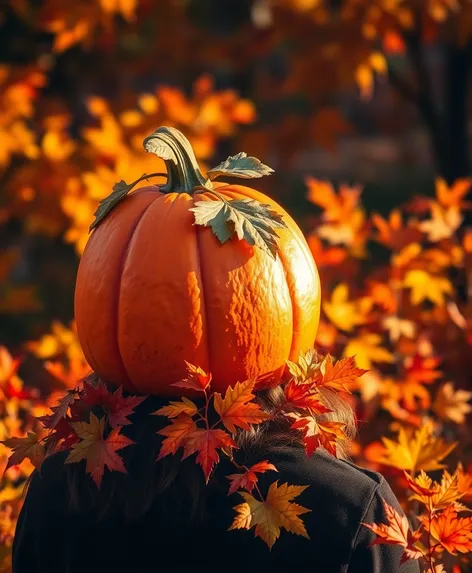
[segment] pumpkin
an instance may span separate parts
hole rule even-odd
[[[172,384],[186,377],[187,362],[198,365],[213,376],[213,389],[221,392],[238,381],[257,377],[257,388],[279,383],[285,371],[286,360],[294,360],[313,346],[319,322],[320,288],[318,272],[309,248],[299,227],[275,201],[250,187],[213,181],[224,175],[249,178],[267,174],[273,171],[257,160],[242,153],[230,158],[204,176],[200,172],[192,149],[186,138],[174,128],[161,127],[145,140],[145,148],[164,159],[168,172],[166,186],[145,186],[128,195],[132,187],[147,176],[129,185],[122,181],[115,186],[113,193],[99,205],[91,234],[80,262],[75,290],[75,315],[79,339],[89,364],[103,380],[132,392],[171,396],[180,393]]]

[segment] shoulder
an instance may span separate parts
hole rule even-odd
[[[67,481],[65,461],[67,457],[67,452],[58,452],[46,457],[42,463],[32,474],[29,483],[27,491],[27,498],[30,504],[46,503],[51,504],[56,499],[60,498],[65,492]]]

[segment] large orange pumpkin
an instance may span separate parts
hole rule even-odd
[[[88,242],[79,267],[75,296],[75,313],[79,338],[86,357],[93,369],[105,380],[130,391],[166,396],[180,393],[171,384],[186,376],[185,360],[213,373],[213,389],[223,392],[228,386],[252,377],[258,377],[260,387],[279,382],[284,372],[286,359],[294,360],[313,346],[319,322],[320,298],[319,277],[313,258],[301,231],[293,220],[275,201],[251,188],[234,184],[209,183],[217,193],[202,188],[206,180],[200,173],[189,142],[174,128],[160,128],[151,137],[160,143],[154,151],[164,158],[168,169],[168,183],[165,187],[148,186],[135,191],[116,204],[96,226]],[[278,253],[274,258],[265,250],[234,237],[222,244],[209,227],[196,225],[194,213],[189,210],[197,201],[214,201],[217,194],[228,201],[248,198],[270,206],[273,211],[281,215],[286,227],[277,230]]]

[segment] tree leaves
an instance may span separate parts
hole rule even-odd
[[[249,158],[245,152],[241,152],[234,156],[231,156],[217,166],[207,171],[208,177],[213,180],[221,176],[225,176],[237,177],[247,179],[257,178],[271,174],[275,171],[256,158],[249,156]]]
[[[383,437],[382,441],[386,449],[385,453],[380,459],[381,463],[405,470],[414,471],[424,470],[431,471],[443,468],[445,466],[440,463],[455,447],[456,443],[449,444],[439,437],[434,436],[432,423],[425,423],[412,435],[407,433],[404,428],[400,428],[398,435],[398,442],[394,442],[393,440]]]
[[[204,391],[209,387],[212,377],[211,373],[207,373],[201,368],[190,363],[185,361],[187,367],[188,377],[178,382],[172,384],[173,386],[188,389],[195,390],[200,392]]]
[[[45,456],[45,450],[44,445],[38,442],[38,438],[35,432],[29,431],[26,437],[21,438],[19,437],[14,437],[1,441],[4,445],[13,450],[12,454],[9,458],[7,464],[6,469],[14,465],[18,465],[27,457],[35,467],[39,467]]]
[[[277,229],[286,227],[281,215],[275,211],[269,206],[252,199],[242,199],[226,200],[221,195],[219,200],[204,200],[195,202],[194,207],[189,210],[195,214],[195,224],[210,227],[219,240],[223,244],[235,235],[240,240],[245,240],[248,244],[258,247],[275,259],[277,252]]]
[[[122,459],[116,452],[134,443],[133,441],[120,433],[120,429],[116,428],[111,431],[106,437],[104,436],[105,418],[98,419],[92,412],[90,415],[90,422],[79,422],[71,424],[80,439],[78,443],[72,445],[71,449],[65,463],[72,463],[86,460],[86,470],[98,487],[100,487],[105,467],[112,471],[117,471],[123,473],[127,473]]]
[[[258,424],[263,421],[269,419],[270,415],[263,411],[258,404],[251,402],[255,396],[252,392],[254,388],[255,380],[249,380],[243,383],[236,383],[234,388],[229,387],[226,392],[223,399],[220,393],[215,393],[214,398],[214,408],[219,415],[224,426],[232,433],[236,432],[236,426],[248,430],[252,424]]]
[[[196,431],[197,427],[192,417],[184,413],[171,420],[171,424],[160,430],[158,433],[166,437],[163,441],[157,460],[159,460],[170,454],[175,454],[179,448],[184,445],[189,435]]]
[[[236,444],[229,434],[222,430],[218,429],[195,429],[193,432],[187,435],[184,444],[184,450],[183,459],[197,452],[196,462],[202,467],[206,482],[207,484],[214,465],[219,462],[219,455],[217,450],[223,448],[237,448]]]
[[[132,189],[136,183],[127,184],[123,179],[114,185],[112,193],[108,196],[101,200],[94,214],[95,218],[90,226],[89,231],[95,229],[114,207],[121,202]]]
[[[232,474],[227,476],[231,483],[228,493],[228,495],[234,493],[239,489],[245,489],[251,494],[258,480],[257,473],[264,473],[267,471],[278,471],[274,465],[265,460],[252,465],[250,468],[246,468],[243,473]]]
[[[450,506],[445,509],[442,513],[432,518],[431,523],[425,522],[425,527],[430,531],[432,536],[451,554],[466,553],[472,551],[472,517],[459,518],[455,509]]]
[[[299,516],[312,511],[291,501],[297,497],[305,490],[307,486],[296,486],[283,484],[279,487],[277,482],[271,484],[265,500],[259,501],[247,492],[239,492],[245,502],[235,507],[237,515],[229,529],[250,529],[255,527],[255,535],[260,538],[271,548],[280,535],[280,529],[283,528],[290,532],[310,539],[302,521]]]
[[[391,506],[387,502],[383,501],[385,513],[387,520],[387,524],[365,523],[361,524],[373,531],[377,535],[377,539],[371,545],[380,544],[389,544],[398,545],[404,548],[404,551],[401,560],[402,563],[409,559],[417,559],[423,555],[423,552],[414,545],[418,540],[420,535],[417,533],[412,533],[409,528],[408,520],[404,514],[401,515]]]

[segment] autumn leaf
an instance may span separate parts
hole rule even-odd
[[[299,516],[312,511],[291,501],[301,494],[308,486],[298,486],[283,484],[278,488],[278,482],[273,482],[270,487],[266,499],[259,501],[247,492],[239,492],[245,501],[234,508],[237,514],[229,530],[240,529],[250,529],[255,526],[255,537],[260,537],[271,549],[280,535],[281,528],[309,539],[308,534],[302,521]]]
[[[207,373],[201,368],[190,363],[185,361],[187,368],[188,373],[188,377],[178,382],[172,384],[172,386],[195,390],[202,392],[206,390],[209,386],[211,382],[212,378],[211,373]]]
[[[453,206],[445,209],[435,202],[432,202],[430,207],[431,211],[431,219],[424,221],[418,225],[418,229],[426,233],[429,241],[436,242],[451,237],[457,230],[461,224],[462,220],[462,217],[458,208]]]
[[[171,420],[171,424],[158,431],[158,434],[166,436],[162,443],[157,461],[170,454],[175,454],[179,448],[183,446],[188,436],[197,430],[197,426],[191,417],[187,414],[184,413]]]
[[[453,289],[451,282],[444,277],[431,275],[425,271],[418,269],[407,271],[403,283],[403,287],[411,289],[410,299],[413,305],[417,305],[427,300],[440,307],[444,306],[445,302],[445,295],[452,295]]]
[[[289,416],[295,420],[290,428],[296,429],[302,432],[304,445],[307,456],[311,456],[319,447],[322,447],[335,456],[337,456],[337,441],[347,439],[344,430],[345,424],[340,422],[321,421],[312,416],[300,416],[297,414],[292,414]]]
[[[440,462],[456,447],[456,443],[448,444],[442,438],[434,436],[433,431],[433,426],[431,422],[426,422],[412,435],[411,431],[407,432],[402,426],[399,430],[397,442],[382,436],[382,441],[386,449],[385,454],[378,460],[383,464],[395,467],[399,469],[411,471],[418,471],[422,469],[426,471],[433,471],[445,467]]]
[[[323,404],[321,395],[312,382],[304,383],[299,383],[294,379],[289,382],[284,388],[285,398],[284,408],[290,410],[294,408],[299,409],[307,409],[310,413],[323,414],[331,411],[328,407]]]
[[[448,186],[447,182],[442,178],[438,177],[436,180],[436,196],[439,203],[443,208],[455,207],[460,209],[468,207],[470,204],[462,200],[467,196],[467,195],[472,185],[472,179],[466,178],[460,178],[455,180],[451,186]]]
[[[353,356],[346,357],[333,364],[333,359],[328,353],[321,363],[320,369],[314,381],[317,387],[329,388],[333,390],[339,390],[350,391],[345,385],[356,382],[358,378],[368,371],[357,367]]]
[[[82,399],[84,403],[90,406],[101,406],[106,414],[108,422],[112,428],[119,426],[129,425],[131,423],[128,417],[133,414],[136,407],[145,400],[145,396],[132,396],[122,397],[122,387],[117,388],[114,392],[111,392],[104,383],[100,381],[97,385],[86,384]]]
[[[286,360],[287,368],[296,381],[300,383],[304,383],[313,377],[320,367],[320,362],[316,351],[313,347],[305,353],[300,355],[297,361]]]
[[[165,416],[169,418],[173,418],[177,417],[181,414],[186,414],[192,417],[198,412],[198,408],[195,403],[188,399],[183,396],[182,401],[171,401],[169,405],[162,407],[153,413],[153,415],[158,415]]]
[[[247,430],[251,428],[251,424],[258,424],[265,420],[269,419],[270,415],[262,410],[258,404],[251,402],[255,396],[252,392],[254,388],[255,380],[249,380],[242,383],[237,382],[233,389],[230,385],[226,390],[224,399],[219,392],[214,394],[214,407],[226,428],[232,433],[236,432],[236,426]]]
[[[228,176],[248,179],[257,178],[271,174],[275,171],[256,158],[249,156],[249,158],[245,152],[241,152],[234,156],[231,156],[217,166],[207,171],[208,177],[212,180],[222,176]]]
[[[195,224],[210,227],[222,244],[231,239],[235,234],[239,240],[244,240],[250,245],[258,247],[275,259],[278,251],[277,236],[276,229],[287,228],[282,216],[269,206],[252,199],[240,199],[228,200],[219,194],[220,200],[204,200],[195,202],[194,207],[189,209],[195,216]]]
[[[13,359],[7,348],[4,346],[0,346],[0,384],[4,384],[13,377],[16,373],[20,364],[20,359]]]
[[[222,430],[216,429],[203,430],[198,428],[191,433],[185,436],[184,443],[184,450],[183,459],[191,455],[196,452],[198,452],[196,460],[202,467],[205,477],[205,481],[208,483],[211,472],[214,466],[219,460],[218,448],[237,448],[236,444],[229,434]]]
[[[121,434],[118,428],[113,429],[105,439],[104,434],[105,418],[98,419],[92,412],[90,415],[90,422],[77,422],[71,424],[80,440],[78,443],[73,444],[65,463],[74,463],[86,459],[86,471],[92,478],[99,488],[106,466],[111,471],[117,471],[123,473],[127,473],[122,459],[116,452],[134,443],[132,440]]]
[[[36,432],[29,431],[26,437],[14,437],[1,441],[5,446],[13,450],[13,451],[8,460],[6,468],[7,469],[15,465],[19,465],[27,457],[35,467],[38,467],[41,463],[45,456],[45,450],[44,445],[39,442]]]
[[[331,300],[326,300],[323,304],[323,309],[330,321],[338,328],[348,332],[352,331],[355,327],[366,323],[372,306],[372,299],[366,297],[356,300],[349,300],[349,289],[347,284],[341,283],[335,288],[331,294]]]
[[[438,390],[433,406],[433,409],[440,418],[448,422],[453,422],[457,424],[464,424],[466,416],[472,411],[472,406],[469,402],[472,397],[472,392],[460,389],[456,390],[450,381],[441,385]]]
[[[374,238],[385,246],[395,251],[399,251],[411,243],[417,243],[421,238],[421,233],[417,227],[410,225],[404,226],[401,210],[395,209],[390,214],[388,219],[385,219],[381,216],[377,214],[372,214],[372,221],[379,234]]]
[[[438,541],[449,553],[455,555],[458,553],[467,553],[472,551],[472,517],[458,518],[455,508],[449,505],[442,513],[433,516],[430,526],[427,520],[424,521],[427,530],[431,532],[432,537]]]
[[[465,491],[460,491],[458,485],[458,471],[451,475],[444,469],[440,483],[433,481],[422,471],[420,475],[414,478],[405,473],[410,489],[414,492],[410,499],[416,499],[425,505],[429,511],[434,512],[445,509],[456,502],[465,495]]]
[[[387,520],[387,524],[365,523],[361,524],[374,532],[377,537],[371,545],[382,544],[387,544],[398,545],[404,548],[401,560],[402,563],[410,559],[419,559],[424,553],[414,545],[418,540],[421,534],[420,532],[411,532],[407,518],[404,514],[401,515],[383,499],[383,504]]]
[[[351,338],[348,342],[344,349],[343,356],[353,356],[358,367],[365,370],[371,370],[374,363],[389,363],[393,362],[393,356],[391,352],[385,348],[381,346],[382,341],[382,337],[375,333],[363,333],[358,337]]]
[[[50,407],[53,414],[40,417],[38,419],[43,425],[46,428],[51,429],[55,429],[61,419],[65,418],[70,407],[75,402],[76,396],[75,391],[69,391],[61,398],[56,406]]]
[[[267,471],[277,471],[276,467],[265,459],[265,461],[259,462],[248,468],[247,467],[243,473],[232,474],[225,477],[230,480],[231,484],[228,493],[230,495],[240,489],[245,489],[251,494],[258,479],[257,473],[264,473]]]
[[[412,476],[405,471],[404,470],[404,475],[408,483],[409,488],[414,492],[414,496],[411,496],[410,499],[417,499],[421,501],[426,498],[428,498],[439,492],[439,485],[435,482],[422,470],[421,470],[419,475],[415,477]]]
[[[114,208],[118,204],[124,199],[137,183],[137,181],[135,181],[130,184],[126,183],[123,179],[114,185],[112,193],[100,201],[99,205],[94,214],[95,218],[90,226],[89,231],[91,231],[97,227]]]

